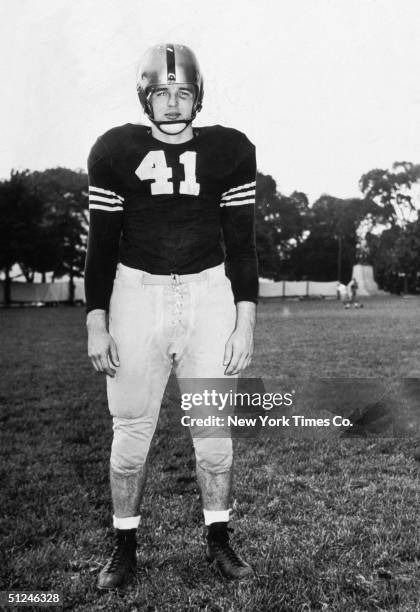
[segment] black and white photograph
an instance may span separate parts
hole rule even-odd
[[[420,4],[415,0],[178,0],[1,0],[0,5],[1,95],[0,198],[0,323],[1,523],[0,609],[59,609],[78,612],[420,612]]]

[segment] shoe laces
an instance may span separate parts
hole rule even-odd
[[[229,543],[229,536],[227,532],[233,532],[234,530],[228,527],[225,533],[219,535],[218,539],[211,540],[212,546],[216,548],[218,553],[225,559],[238,567],[242,567],[243,563],[237,554],[232,548]]]
[[[127,557],[130,552],[130,542],[124,538],[117,536],[110,560],[108,570],[109,572],[113,572],[117,570],[120,565],[124,563]]]

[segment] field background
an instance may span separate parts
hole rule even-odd
[[[280,611],[329,610],[352,612],[371,610],[420,611],[419,464],[412,457],[418,442],[415,438],[387,439],[378,437],[325,440],[298,439],[237,441],[234,528],[235,545],[257,569],[257,578],[245,584],[224,583],[203,558],[203,527],[200,504],[194,476],[194,458],[187,434],[174,438],[167,425],[169,411],[174,410],[170,391],[164,398],[159,426],[150,453],[150,472],[139,535],[137,582],[121,594],[98,592],[95,587],[97,573],[109,554],[111,542],[108,466],[111,432],[103,378],[94,372],[87,358],[83,308],[55,308],[0,310],[2,365],[0,384],[2,442],[1,446],[1,590],[63,590],[66,610],[149,611]],[[345,311],[336,301],[292,302],[273,301],[260,304],[254,361],[246,376],[281,379],[286,386],[306,377],[420,377],[420,298],[392,298],[365,299],[365,309]]]

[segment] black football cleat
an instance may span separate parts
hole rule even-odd
[[[239,580],[252,577],[254,573],[250,565],[243,560],[240,556],[236,554],[229,544],[229,531],[234,531],[228,527],[226,522],[212,523],[208,528],[206,552],[206,557],[209,562],[215,561],[219,571],[226,579],[233,580]]]
[[[100,589],[109,590],[124,586],[135,574],[136,566],[136,529],[122,530],[116,529],[114,549],[110,558],[99,574],[97,587]]]

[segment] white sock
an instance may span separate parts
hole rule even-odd
[[[140,522],[140,515],[131,517],[122,518],[116,517],[114,514],[113,519],[113,524],[114,528],[122,530],[135,529],[137,528]]]
[[[231,509],[215,511],[203,509],[204,518],[206,527],[213,523],[220,522],[229,522],[229,513]]]

